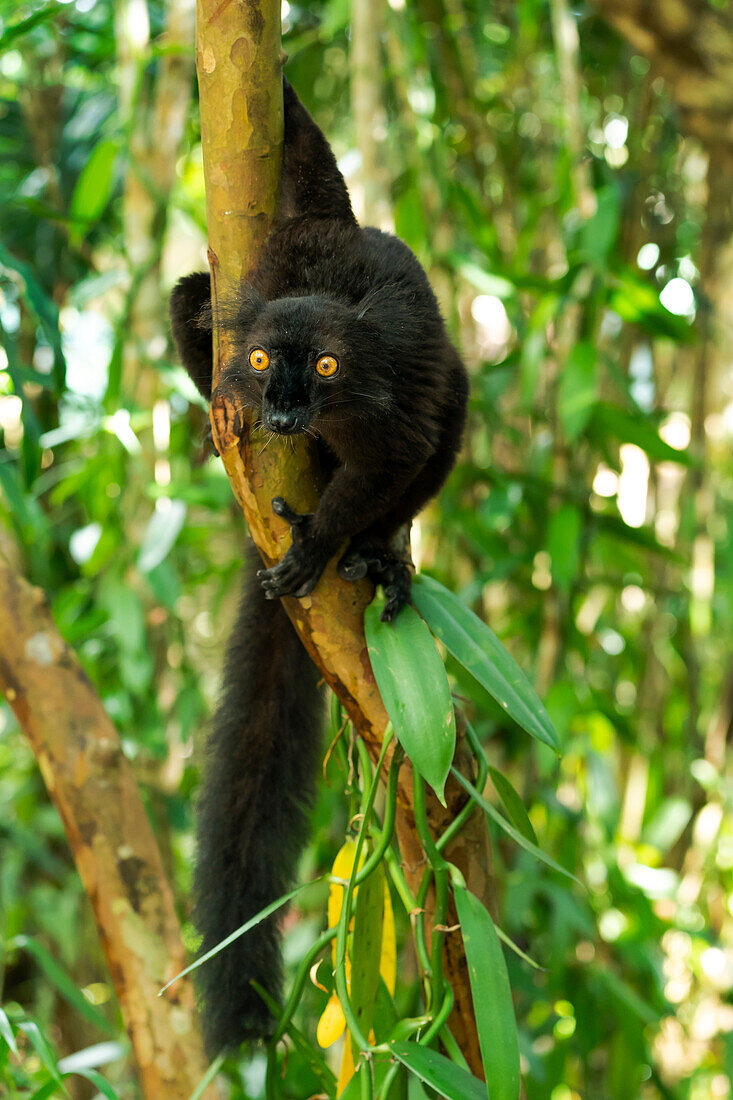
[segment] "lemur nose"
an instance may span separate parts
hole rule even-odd
[[[277,432],[285,434],[291,433],[295,430],[297,423],[297,414],[292,411],[281,411],[270,413],[269,419],[272,429]]]

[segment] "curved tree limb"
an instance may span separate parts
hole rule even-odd
[[[187,1100],[203,1076],[207,1066],[189,982],[183,980],[163,997],[157,997],[162,986],[185,966],[185,954],[173,900],[154,835],[116,730],[77,659],[57,632],[42,592],[17,575],[0,555],[0,688],[30,743],[50,795],[59,812],[81,880],[90,899],[109,969],[136,1057],[143,1092],[147,1100]],[[213,1090],[204,1094],[212,1100]]]
[[[267,233],[275,207],[282,141],[280,0],[237,3],[226,0],[197,0],[197,52],[214,321],[214,380],[231,351],[217,326],[220,304],[238,291]],[[336,693],[376,762],[388,719],[371,668],[363,632],[363,611],[373,595],[370,583],[351,584],[340,579],[332,561],[314,592],[305,599],[284,598],[282,602],[308,651],[327,682]],[[272,512],[271,499],[281,493],[297,511],[314,511],[322,487],[314,457],[304,441],[276,441],[263,448],[265,440],[248,426],[239,438],[235,410],[215,396],[211,417],[215,441],[257,547],[267,567],[282,558],[289,542],[289,526]],[[454,991],[456,1006],[450,1025],[474,1074],[483,1075],[461,935],[455,930],[446,934],[445,973]],[[445,854],[460,866],[473,892],[488,899],[488,839],[483,819],[476,814]],[[419,883],[426,862],[414,828],[411,776],[407,765],[401,770],[397,829],[405,870],[412,885]],[[434,798],[428,803],[431,826],[441,833],[465,800],[457,784],[448,786],[446,811]]]

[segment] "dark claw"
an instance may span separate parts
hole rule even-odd
[[[286,596],[301,598],[308,595],[316,586],[330,555],[326,550],[318,544],[312,533],[313,515],[309,513],[296,513],[281,496],[272,499],[273,512],[287,521],[291,527],[292,544],[281,561],[269,569],[260,570],[258,574],[266,599],[274,599]]]
[[[393,621],[410,598],[412,572],[410,565],[394,553],[388,545],[379,543],[359,542],[351,546],[339,562],[338,571],[343,578],[352,581],[368,576],[374,584],[384,586],[386,600],[381,617],[384,622]]]
[[[351,581],[360,580],[367,576],[368,570],[368,563],[366,559],[357,554],[349,553],[340,560],[338,567],[339,575],[344,579]]]
[[[219,456],[220,454],[214,440],[212,429],[210,425],[204,437],[204,442],[203,442],[205,454],[212,453]]]
[[[296,527],[301,526],[309,521],[311,517],[311,513],[298,513],[291,509],[284,499],[278,496],[272,499],[272,506],[274,513],[287,521],[292,526]]]
[[[402,583],[386,586],[385,591],[386,602],[380,617],[382,622],[390,622],[394,620],[405,605],[410,602],[410,591],[409,584],[405,587]]]

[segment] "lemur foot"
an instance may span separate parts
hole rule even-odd
[[[338,572],[345,579],[354,581],[368,576],[373,582],[384,586],[386,602],[381,617],[382,621],[393,621],[404,605],[410,602],[412,572],[409,564],[399,557],[389,548],[375,543],[358,543],[349,548],[339,562]]]
[[[274,599],[289,595],[301,598],[309,594],[315,587],[331,554],[320,546],[313,532],[314,517],[312,513],[297,513],[290,508],[282,497],[272,499],[273,512],[290,523],[292,543],[282,560],[271,568],[260,570],[257,575],[261,582],[267,599]]]

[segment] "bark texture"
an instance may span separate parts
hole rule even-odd
[[[712,3],[707,0],[594,0],[603,18],[616,28],[638,51],[648,57],[657,73],[667,80],[671,93],[681,112],[683,127],[707,145],[724,145],[733,149],[733,13],[729,3]]]
[[[58,634],[41,590],[28,585],[0,556],[0,688],[31,745],[50,796],[59,811],[79,874],[90,900],[113,981],[137,1061],[145,1100],[187,1100],[204,1074],[207,1064],[199,1031],[191,985],[185,978],[160,998],[157,991],[185,965],[185,954],[173,900],[153,833],[115,729],[75,655]],[[203,1094],[213,1100],[213,1090]]]
[[[218,301],[236,289],[249,270],[266,235],[274,209],[279,175],[282,122],[280,25],[280,0],[262,0],[259,4],[198,0],[197,48],[213,306],[216,322]],[[374,759],[378,757],[387,716],[371,670],[363,632],[363,612],[373,593],[368,583],[352,584],[340,579],[332,562],[313,594],[301,601],[286,597],[282,602],[316,665],[341,700]],[[234,411],[221,401],[211,409],[214,438],[262,559],[268,567],[283,556],[289,544],[289,526],[272,513],[271,498],[280,494],[298,511],[314,511],[322,484],[312,455],[303,440],[276,442],[262,450],[263,440],[247,429],[241,439],[233,432]],[[461,935],[456,929],[446,935],[445,968],[457,1002],[451,1026],[473,1072],[483,1075]],[[445,855],[460,866],[474,892],[485,899],[488,891],[488,839],[483,819],[476,815]],[[411,777],[407,765],[401,772],[397,831],[406,872],[413,886],[420,881],[425,864],[414,826]],[[429,804],[430,821],[435,830],[442,831],[463,803],[462,790],[448,784],[447,811],[434,799]],[[230,349],[215,331],[215,379]]]

